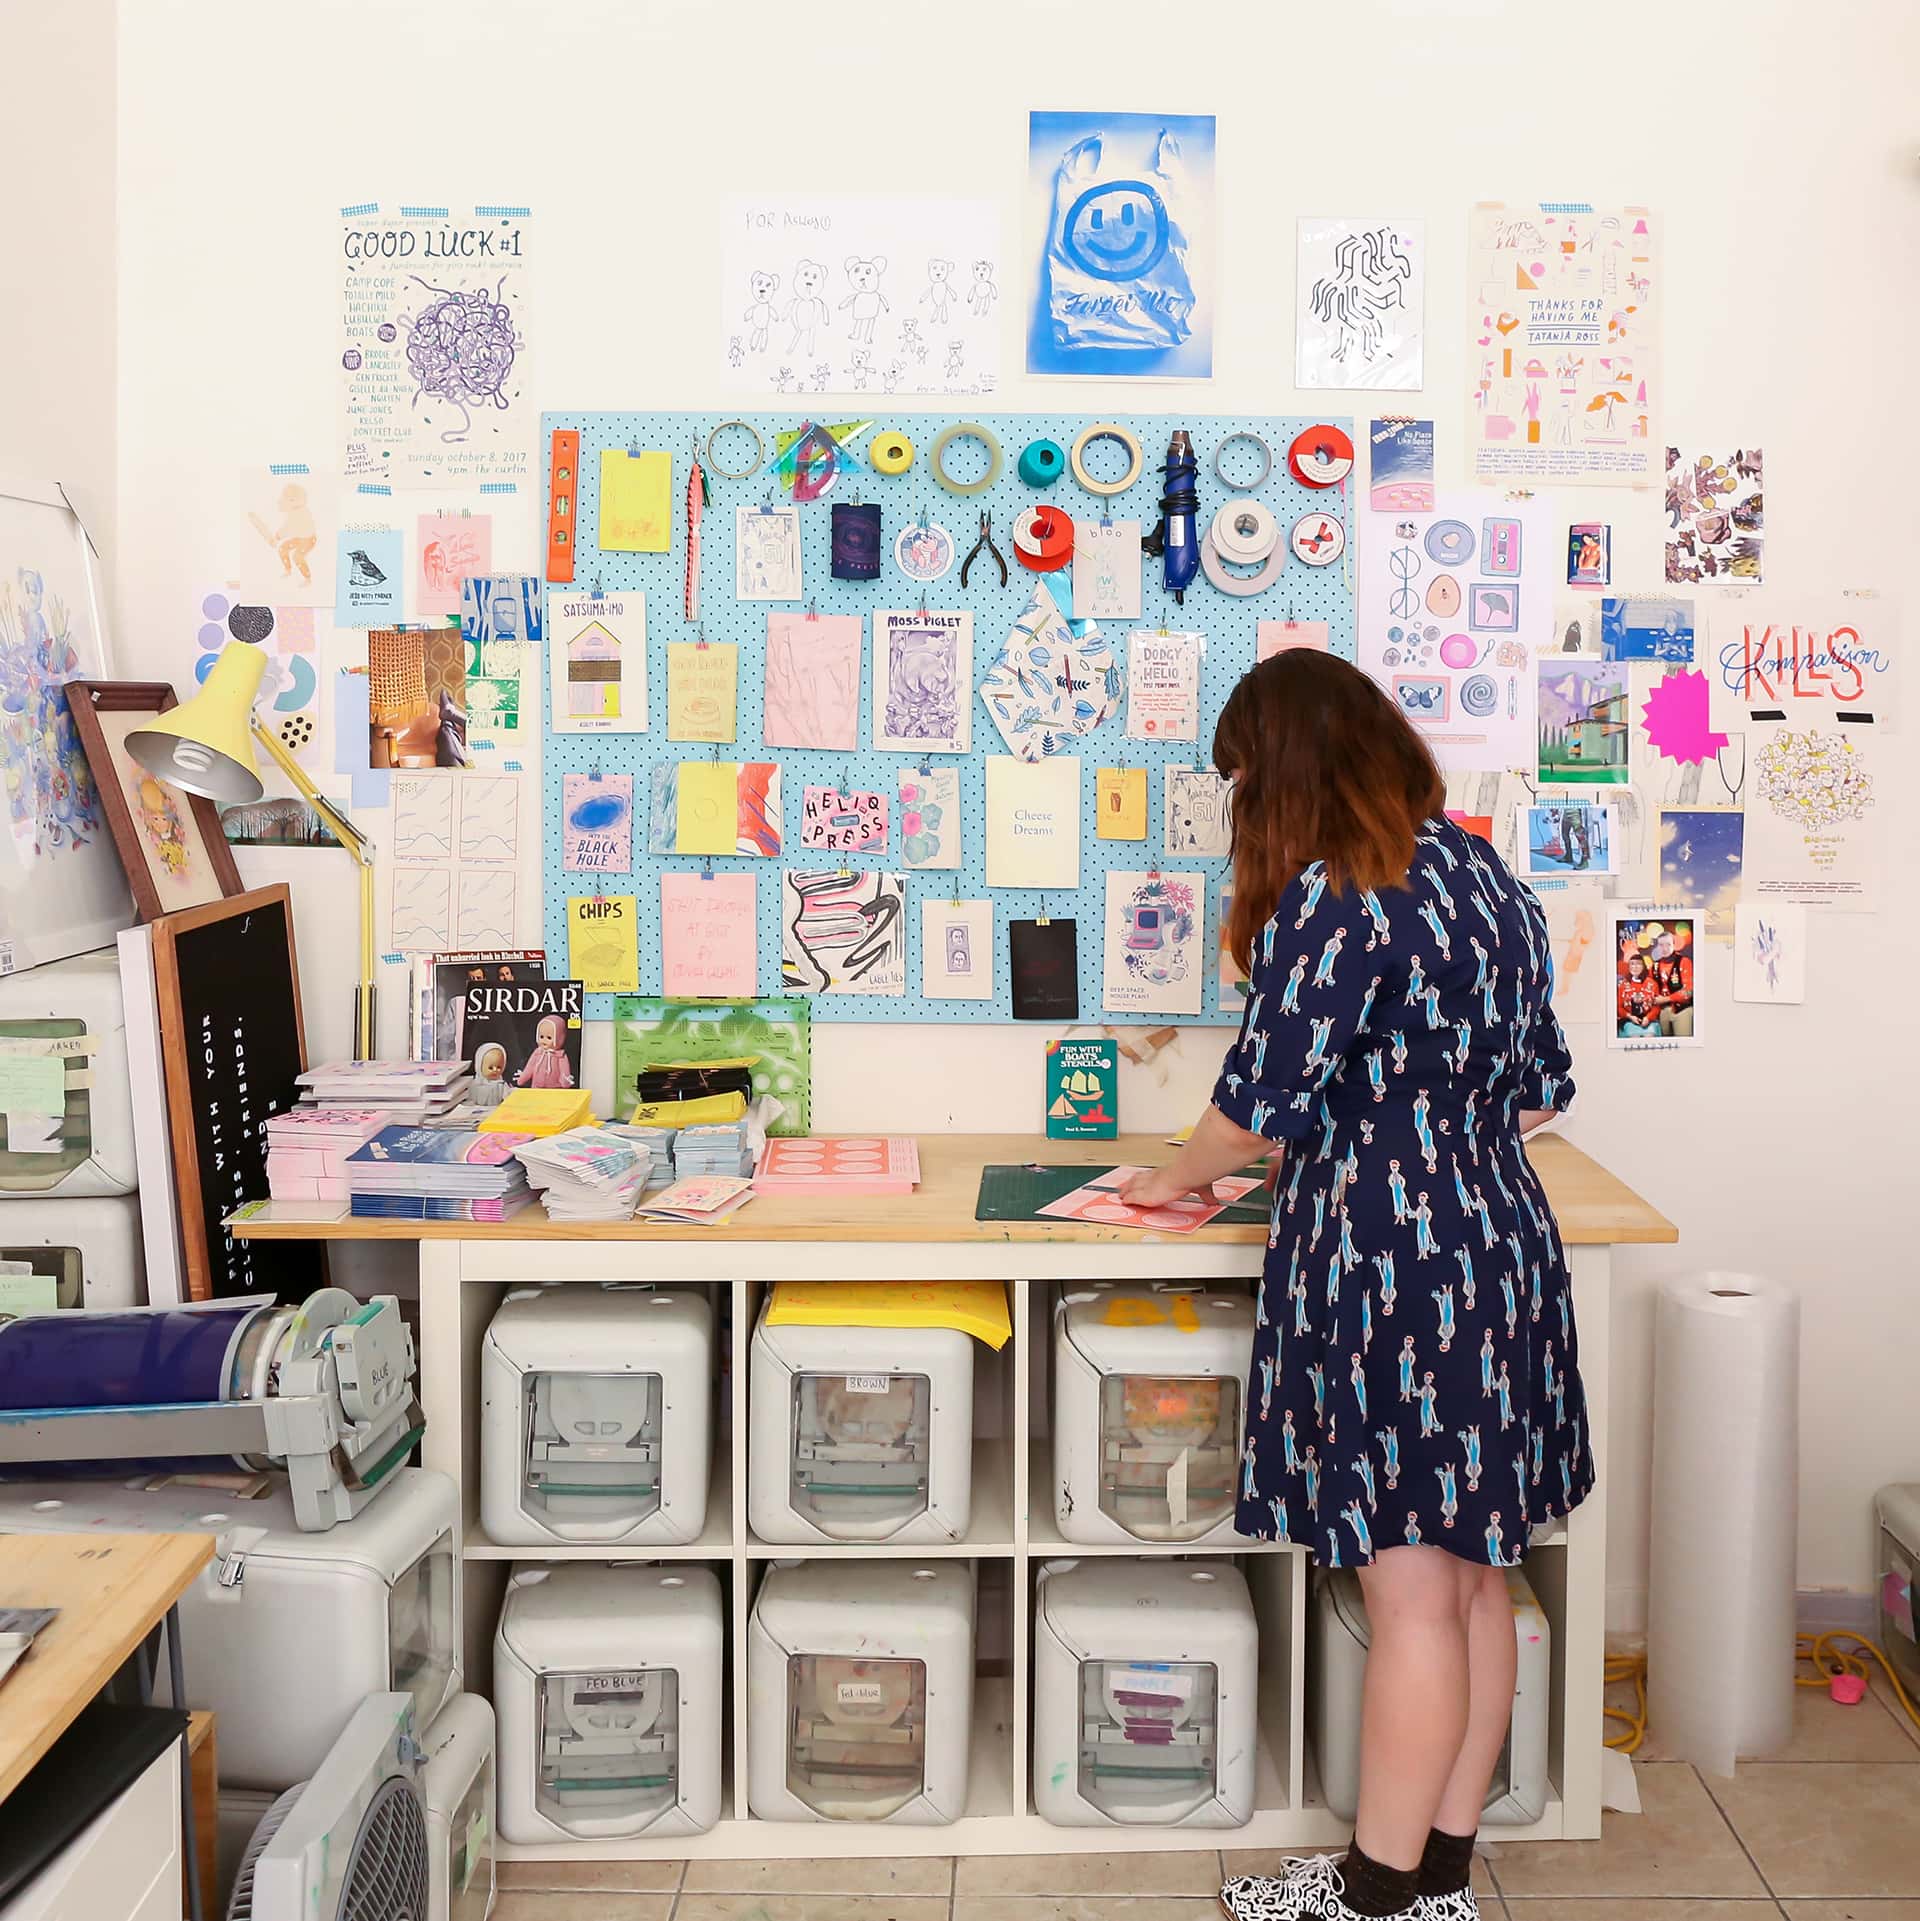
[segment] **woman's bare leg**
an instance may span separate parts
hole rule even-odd
[[[1471,1609],[1468,1625],[1469,1709],[1466,1732],[1432,1823],[1446,1834],[1468,1837],[1477,1831],[1492,1775],[1510,1728],[1517,1667],[1517,1644],[1505,1572],[1491,1567],[1473,1573]]]

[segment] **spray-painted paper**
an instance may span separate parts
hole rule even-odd
[[[1203,941],[1205,880],[1200,872],[1156,872],[1108,872],[1105,893],[1102,1006],[1109,1013],[1200,1014],[1206,973]]]
[[[1120,841],[1143,841],[1147,838],[1148,774],[1145,768],[1106,768],[1097,769],[1096,780],[1097,839]]]
[[[801,841],[804,847],[818,852],[883,854],[887,847],[889,807],[886,794],[870,791],[844,791],[811,785],[804,790]]]
[[[1191,855],[1206,858],[1225,857],[1231,853],[1231,784],[1213,768],[1192,768],[1169,765],[1163,770],[1165,783],[1165,850],[1169,856]]]
[[[717,998],[752,998],[757,990],[757,884],[754,874],[714,874],[706,876],[668,872],[660,876],[663,971],[663,992],[668,999]]]
[[[988,756],[986,762],[986,881],[989,888],[1076,889],[1080,881],[1080,760],[1061,756],[1031,763],[1012,756]]]
[[[507,481],[531,490],[539,421],[525,328],[530,221],[525,207],[484,206],[465,209],[363,205],[342,209],[340,228],[340,332],[335,356],[341,379],[343,475],[391,481],[407,487],[455,487]]]
[[[562,823],[562,867],[565,872],[628,873],[632,864],[634,782],[632,775],[567,774],[563,776]]]
[[[245,600],[291,606],[330,607],[335,599],[336,531],[332,484],[317,480],[306,462],[248,465],[238,472],[229,539],[234,549],[235,584]]]
[[[793,506],[761,504],[736,508],[735,598],[744,601],[784,601],[800,599],[804,590],[799,508]]]
[[[1417,391],[1423,386],[1425,225],[1421,219],[1349,219],[1303,216],[1298,220],[1296,280],[1296,383],[1300,388]]]
[[[1703,922],[1702,932],[1707,938],[1724,940],[1732,937],[1734,907],[1741,894],[1744,851],[1744,816],[1739,809],[1669,809],[1661,811],[1659,826],[1660,853],[1659,898],[1700,912]]]
[[[654,856],[673,854],[728,854],[774,858],[783,850],[783,818],[780,769],[775,762],[689,762],[658,764],[651,771],[647,852]]]
[[[1029,116],[1028,234],[1042,239],[1028,282],[1027,371],[1032,374],[1174,379],[1211,377],[1214,318],[1214,116],[1095,112],[1035,112]]]
[[[992,1000],[995,994],[995,965],[991,900],[922,899],[920,903],[920,944],[922,964],[922,997],[931,1000]]]
[[[1672,584],[1695,584],[1714,581],[1753,585],[1763,580],[1764,532],[1764,486],[1763,453],[1759,447],[1736,448],[1723,459],[1709,453],[1693,454],[1669,445],[1665,450],[1666,511],[1665,578]]]
[[[1900,670],[1897,611],[1887,602],[1862,597],[1845,599],[1825,608],[1727,606],[1720,611],[1713,644],[1701,648],[1701,659],[1708,664],[1712,711],[1719,726],[1741,727],[1754,709],[1783,711],[1797,721],[1823,722],[1842,715],[1871,717],[1876,732],[1884,735],[1898,717]]]
[[[1595,209],[1558,204],[1548,207],[1481,205],[1471,215],[1468,264],[1472,472],[1478,481],[1508,483],[1652,485],[1659,475],[1659,274],[1654,217],[1643,208]]]
[[[598,547],[604,552],[666,553],[671,549],[673,525],[672,455],[668,450],[632,448],[602,449],[599,464]]]
[[[1369,427],[1369,506],[1376,514],[1407,511],[1428,512],[1434,508],[1435,468],[1435,434],[1432,420],[1390,416],[1371,419]]]
[[[674,796],[671,851],[681,854],[724,855],[732,853],[735,827],[735,763],[685,762],[678,764]]]
[[[588,993],[630,993],[638,991],[638,922],[636,897],[597,895],[567,899],[568,973]]]
[[[980,685],[980,695],[1010,751],[1023,760],[1036,761],[1064,751],[1115,713],[1124,694],[1125,675],[1095,623],[1083,623],[1078,633],[1065,621],[1045,584],[1036,582],[1026,605]]]
[[[1076,619],[1134,619],[1140,616],[1142,596],[1141,524],[1138,520],[1098,521],[1086,516],[1075,523],[1072,568],[1073,613]]]
[[[878,872],[812,871],[788,870],[782,876],[782,979],[785,992],[904,995],[907,963],[903,882],[899,875]]]
[[[492,541],[491,515],[464,513],[419,514],[416,525],[416,574],[413,611],[419,617],[460,613],[463,583],[472,576],[487,574],[491,567]]]
[[[1569,786],[1624,785],[1629,777],[1630,728],[1630,671],[1625,663],[1547,656],[1537,661],[1537,771],[1540,781]]]
[[[768,615],[762,738],[767,746],[850,751],[858,748],[864,622],[860,616],[809,616],[776,613]]]
[[[403,616],[403,539],[399,528],[359,526],[341,529],[336,539],[334,623],[343,628],[371,628],[389,624]]]
[[[898,783],[900,851],[904,865],[910,869],[954,869],[962,863],[962,834],[959,768],[944,766],[901,770]]]
[[[1807,909],[1789,901],[1739,901],[1735,913],[1732,996],[1735,1001],[1768,1004],[1801,1004],[1806,998]]]
[[[993,393],[999,380],[1000,231],[997,204],[989,199],[773,195],[735,198],[724,206],[719,332],[722,383],[763,396],[866,393],[960,395]]]
[[[1532,764],[1534,722],[1533,656],[1547,644],[1560,565],[1559,526],[1544,500],[1510,501],[1488,490],[1439,493],[1434,512],[1369,515],[1362,531],[1355,610],[1358,664],[1382,685],[1433,750],[1443,770],[1517,768]]]
[[[668,643],[668,738],[678,741],[730,743],[736,738],[736,715],[738,648],[734,643],[703,643],[697,641]]]
[[[551,687],[552,730],[556,733],[636,733],[648,731],[645,595],[637,591],[602,597],[556,589],[548,601],[548,670]]]
[[[1205,637],[1196,632],[1158,633],[1137,630],[1129,636],[1126,734],[1131,739],[1193,741],[1197,738],[1200,659]]]
[[[882,610],[875,612],[872,676],[873,745],[876,750],[922,753],[967,753],[970,749],[972,682],[972,614],[960,611],[932,610],[924,614],[906,610]]]
[[[1867,911],[1877,906],[1880,781],[1878,759],[1887,749],[1872,725],[1809,725],[1791,720],[1750,725],[1746,735],[1748,761],[1745,842],[1745,897],[1760,902],[1786,901],[1828,910]]]

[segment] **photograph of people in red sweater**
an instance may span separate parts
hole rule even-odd
[[[1697,917],[1689,915],[1674,916],[1643,908],[1616,908],[1612,915],[1614,977],[1613,1044],[1664,1047],[1698,1044],[1695,986]]]

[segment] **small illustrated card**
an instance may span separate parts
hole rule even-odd
[[[1147,770],[1142,768],[1100,768],[1096,776],[1097,839],[1120,841],[1143,841],[1147,838],[1148,790]]]
[[[633,777],[629,775],[564,774],[563,778],[562,824],[563,832],[563,872],[627,873],[631,870],[633,834]]]
[[[736,508],[736,599],[743,601],[787,601],[802,598],[803,569],[799,507],[769,504]]]
[[[568,948],[568,972],[589,993],[633,993],[638,991],[637,917],[635,896],[570,897],[567,904]]]
[[[1130,634],[1126,734],[1131,739],[1195,741],[1198,730],[1198,695],[1202,636],[1197,633],[1154,633],[1142,630]]]
[[[754,874],[693,875],[669,872],[660,876],[663,967],[663,994],[668,998],[751,998],[757,993],[757,888]]]
[[[1570,524],[1568,532],[1567,583],[1570,587],[1603,588],[1611,582],[1611,529],[1607,523],[1583,522]]]
[[[1074,757],[1056,757],[1030,762],[1007,754],[986,759],[987,840],[986,845],[986,881],[989,888],[1076,890],[1080,882],[1080,761]]]
[[[549,599],[547,629],[552,728],[555,733],[634,733],[648,731],[645,595],[637,591],[603,597],[556,590]]]
[[[603,552],[665,553],[670,550],[672,533],[672,456],[667,450],[605,449],[600,454],[598,545]]]
[[[1525,804],[1515,810],[1519,876],[1529,881],[1582,875],[1609,876],[1616,872],[1617,818],[1615,807],[1567,797],[1540,804]]]
[[[1696,608],[1693,599],[1668,595],[1639,596],[1606,596],[1600,600],[1599,651],[1605,660],[1651,661],[1682,665],[1693,662],[1696,652]],[[1734,716],[1736,724],[1744,715]]]
[[[1073,612],[1076,619],[1136,619],[1141,615],[1142,589],[1141,523],[1136,520],[1108,522],[1083,519],[1075,523],[1072,568]]]
[[[954,869],[962,864],[962,845],[959,768],[944,766],[901,770],[898,783],[900,850],[904,866],[912,869]]]
[[[1148,1170],[1122,1165],[1094,1175],[1087,1183],[1038,1210],[1041,1216],[1112,1226],[1156,1231],[1186,1233],[1205,1225],[1234,1203],[1263,1184],[1255,1178],[1238,1174],[1214,1181],[1211,1202],[1190,1193],[1156,1209],[1138,1208],[1119,1199],[1119,1191],[1132,1176]]]
[[[864,623],[860,616],[820,616],[774,613],[768,614],[762,737],[767,747],[851,751],[858,748]]]
[[[402,617],[403,539],[399,528],[363,526],[343,528],[337,535],[334,625],[343,628],[372,628],[389,626]]]
[[[1168,766],[1163,770],[1165,785],[1165,850],[1170,856],[1192,855],[1204,858],[1227,857],[1231,852],[1230,783],[1214,769]]]
[[[1076,1022],[1080,1017],[1076,920],[1050,917],[1044,919],[1016,920],[1009,923],[1010,995],[1013,1019]]]
[[[520,783],[511,775],[488,776],[465,773],[458,782],[459,825],[454,852],[463,864],[498,866],[517,862],[519,850],[519,811]]]
[[[1325,653],[1330,650],[1328,623],[1323,622],[1262,619],[1256,625],[1256,665],[1288,649],[1302,648]]]
[[[990,900],[923,899],[920,904],[920,937],[923,998],[931,1000],[989,1000],[995,997],[993,908]]]
[[[1735,1001],[1766,1004],[1800,1004],[1806,1000],[1807,907],[1789,900],[1743,901],[1736,905],[1732,996]]]
[[[733,643],[704,643],[696,641],[668,643],[669,701],[669,739],[684,741],[731,743],[736,737],[736,712],[738,649]]]
[[[421,514],[417,518],[417,570],[414,611],[419,617],[459,613],[463,580],[490,573],[492,562],[492,520],[489,514],[461,513]]]
[[[972,683],[972,615],[965,612],[880,610],[875,613],[872,676],[873,747],[880,751],[965,754],[970,750]]]
[[[247,464],[240,469],[229,528],[241,598],[250,605],[325,607],[334,601],[335,517],[331,482],[317,480],[308,463]]]
[[[1701,1045],[1701,1013],[1696,999],[1703,930],[1699,915],[1674,911],[1665,904],[1639,905],[1614,904],[1609,911],[1610,949],[1614,963],[1612,1019],[1609,1030],[1610,1047],[1668,1050]]]
[[[834,788],[809,786],[804,789],[801,844],[809,850],[838,853],[884,853],[888,835],[888,800],[885,794],[868,790],[841,791]]]
[[[1369,507],[1375,513],[1434,511],[1435,440],[1434,421],[1387,415],[1369,420]],[[1358,296],[1364,302],[1371,302],[1371,293]]]
[[[1109,872],[1106,877],[1102,1004],[1109,1013],[1200,1014],[1206,971],[1203,959],[1205,877],[1197,872]]]
[[[1095,1039],[1055,1039],[1046,1044],[1045,1132],[1048,1139],[1115,1139],[1118,1131],[1118,1046],[1111,1037]]]

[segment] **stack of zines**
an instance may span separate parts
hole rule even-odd
[[[569,1221],[608,1221],[630,1219],[653,1170],[653,1159],[640,1144],[607,1128],[583,1127],[525,1142],[515,1150],[533,1188],[541,1194],[550,1219]]]
[[[389,1123],[428,1126],[447,1122],[468,1097],[472,1083],[469,1062],[372,1060],[335,1062],[307,1070],[296,1078],[302,1089],[301,1106],[379,1109]]]
[[[750,1177],[754,1171],[747,1124],[745,1119],[728,1123],[680,1127],[674,1139],[673,1152],[675,1175],[681,1179],[707,1176]]]
[[[602,1130],[620,1138],[632,1146],[648,1170],[643,1187],[650,1189],[667,1185],[675,1178],[673,1152],[677,1130],[609,1122]]]
[[[528,1205],[533,1195],[515,1150],[531,1138],[464,1128],[387,1126],[346,1159],[352,1216],[433,1221],[501,1221]]]
[[[391,1122],[383,1107],[301,1104],[268,1118],[266,1167],[271,1197],[278,1201],[314,1203],[346,1201],[350,1192],[346,1158]]]

